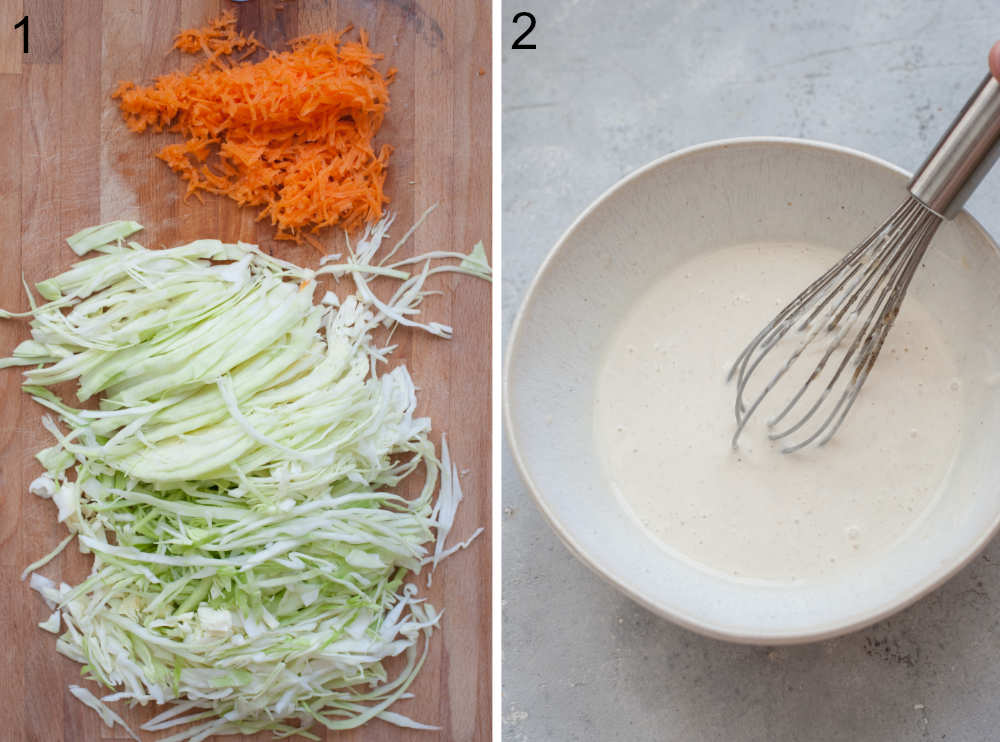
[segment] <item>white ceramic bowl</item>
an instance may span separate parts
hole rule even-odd
[[[846,250],[861,239],[905,198],[907,173],[879,159],[833,145],[791,139],[757,138],[715,142],[680,151],[642,168],[615,185],[581,215],[552,250],[530,288],[512,332],[505,371],[505,423],[516,461],[542,512],[573,554],[640,604],[695,631],[734,641],[774,644],[817,640],[857,629],[899,610],[946,580],[986,544],[1000,524],[1000,258],[996,244],[967,212],[941,227],[910,290],[939,317],[964,375],[965,430],[947,489],[915,531],[857,572],[816,585],[752,584],[728,579],[670,555],[630,516],[609,489],[593,436],[592,401],[601,352],[634,299],[681,261],[700,251],[751,241],[802,241]]]

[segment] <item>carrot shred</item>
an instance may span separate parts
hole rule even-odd
[[[258,220],[268,219],[276,229],[276,238],[318,244],[306,235],[337,224],[351,233],[380,218],[388,199],[383,190],[391,147],[385,144],[377,148],[373,142],[389,105],[388,86],[397,71],[391,68],[383,75],[373,65],[384,56],[371,51],[366,33],[361,29],[358,41],[344,41],[351,26],[339,32],[306,36],[293,40],[288,51],[272,52],[260,62],[227,60],[233,53],[251,54],[260,46],[255,37],[237,32],[235,15],[229,11],[202,28],[184,30],[175,37],[174,49],[205,56],[190,73],[175,71],[158,77],[148,88],[122,81],[112,93],[130,130],[141,133],[147,130],[180,132],[185,141],[165,146],[156,155],[187,183],[186,197],[206,192],[228,196],[241,205],[259,207]]]

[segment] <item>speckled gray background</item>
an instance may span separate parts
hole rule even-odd
[[[985,72],[987,47],[1000,35],[1000,4],[995,0],[852,0],[607,2],[602,0],[542,0],[503,4],[503,298],[505,338],[528,283],[548,250],[580,211],[623,175],[654,158],[691,144],[723,137],[768,134],[821,139],[868,151],[911,170],[917,166]],[[885,742],[926,739],[971,742],[1000,741],[1000,543],[996,542],[948,584],[894,618],[837,640],[791,648],[743,647],[703,638],[656,617],[619,594],[571,557],[537,512],[506,449],[503,462],[503,695],[499,710],[508,742],[635,740]],[[1000,166],[967,205],[991,233],[1000,237]],[[530,9],[537,17],[533,51],[512,51],[512,15]]]

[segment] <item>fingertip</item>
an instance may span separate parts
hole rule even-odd
[[[1000,80],[1000,41],[997,41],[992,47],[989,53],[989,67],[994,77]]]

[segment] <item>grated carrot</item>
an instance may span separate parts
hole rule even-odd
[[[276,238],[316,243],[305,234],[338,224],[351,232],[379,219],[388,200],[383,189],[391,146],[383,145],[376,151],[373,141],[389,104],[388,87],[396,70],[381,75],[373,64],[383,56],[370,51],[364,30],[357,41],[343,41],[349,27],[338,33],[305,36],[290,42],[290,51],[272,52],[263,61],[230,63],[225,58],[237,51],[252,53],[259,45],[255,38],[237,33],[235,17],[230,11],[201,28],[181,31],[173,46],[186,53],[202,53],[207,57],[188,73],[177,71],[157,77],[150,87],[122,81],[113,93],[128,127],[136,132],[169,130],[183,135],[184,141],[165,146],[156,155],[187,182],[187,195],[200,196],[200,191],[225,195],[242,205],[259,206],[258,220],[267,218],[276,228]]]
[[[252,33],[246,36],[236,32],[236,17],[232,11],[227,11],[202,28],[183,30],[175,38],[173,48],[192,55],[203,51],[209,58],[232,54],[234,51],[246,49],[251,52],[261,46]]]

